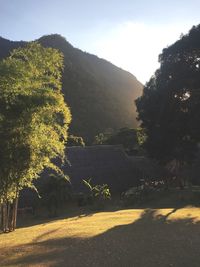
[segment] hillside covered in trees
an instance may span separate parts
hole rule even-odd
[[[65,67],[63,77],[63,91],[66,101],[71,109],[72,117],[72,123],[70,128],[70,132],[75,135],[82,136],[87,143],[92,143],[95,135],[109,128],[116,130],[123,127],[137,127],[136,114],[136,110],[134,101],[142,92],[142,84],[131,74],[117,67],[105,60],[101,59],[96,56],[87,53],[75,48],[60,35],[54,34],[55,35],[43,36],[37,41],[46,47],[52,47],[60,50],[64,55],[64,63]],[[10,41],[0,37],[0,59],[5,58],[13,48],[22,47],[27,43],[22,41],[18,42]]]

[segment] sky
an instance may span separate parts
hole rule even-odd
[[[159,66],[158,60],[158,56],[163,49],[179,39],[181,34],[187,33],[192,26],[200,23],[200,0],[112,0],[54,0],[0,0],[0,36],[12,40],[23,40],[28,41],[37,39],[43,35],[55,33],[61,34],[74,46],[82,50],[96,55],[107,60],[120,67],[132,73],[143,83],[147,82]]]

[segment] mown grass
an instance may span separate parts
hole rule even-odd
[[[200,267],[200,208],[190,207],[185,207],[178,209],[131,209],[115,211],[94,213],[92,214],[75,216],[70,218],[53,220],[49,222],[37,224],[33,226],[19,228],[14,233],[4,234],[0,234],[0,266],[67,266],[71,267],[98,266],[153,267],[159,266],[190,267]]]

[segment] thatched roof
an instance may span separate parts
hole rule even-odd
[[[111,190],[111,193],[121,193],[127,190],[131,187],[138,185],[140,183],[140,179],[150,179],[163,177],[163,169],[161,168],[153,161],[144,157],[128,156],[121,145],[98,145],[94,146],[81,147],[77,146],[67,148],[66,152],[69,163],[66,163],[63,167],[63,171],[70,176],[72,188],[74,192],[83,192],[87,190],[82,181],[84,179],[92,178],[93,184],[107,184]],[[36,193],[26,189],[21,194],[21,202],[20,206],[33,206],[36,197]],[[36,181],[36,186],[47,181],[50,172],[46,169],[43,173],[40,179]]]
[[[65,172],[70,176],[72,186],[75,191],[80,191],[84,190],[82,179],[92,178],[92,181],[96,184],[101,184],[105,183],[108,184],[112,192],[122,192],[127,189],[137,184],[140,177],[140,172],[137,167],[136,169],[124,151],[123,147],[119,145],[96,145],[98,146],[78,147],[67,147],[67,157],[70,163],[64,167]]]

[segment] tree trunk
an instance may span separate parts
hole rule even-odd
[[[0,228],[2,232],[3,230],[3,204],[1,204],[0,209]]]
[[[15,199],[14,199],[12,204],[12,208],[10,224],[10,231],[14,231],[16,228],[17,217],[18,203],[18,197],[19,193],[18,190],[18,186],[16,186],[16,188]]]
[[[9,232],[10,230],[10,204],[8,200],[7,199],[6,207],[7,205],[6,209],[7,207],[7,213],[6,228],[6,232]]]
[[[13,232],[16,228],[17,215],[18,203],[18,197],[14,200],[13,207]]]
[[[0,211],[0,230],[1,228],[2,232],[7,233],[15,230],[16,228],[17,212],[18,202],[18,198],[16,198],[11,205],[8,201],[3,202],[3,204],[1,204]]]
[[[7,233],[15,230],[16,228],[17,215],[18,203],[18,198],[19,194],[18,187],[17,185],[16,188],[15,198],[11,204],[7,198],[8,197],[5,197],[2,204],[0,204],[0,229],[3,231],[1,232]]]
[[[180,189],[183,190],[184,188],[184,183],[182,177],[178,176],[177,178],[178,184]]]
[[[3,205],[2,216],[2,230],[5,234],[7,231],[7,202],[5,202],[7,201],[3,202],[2,207]]]

